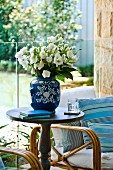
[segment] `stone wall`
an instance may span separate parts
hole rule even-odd
[[[97,96],[102,97],[100,96],[104,96],[113,95],[113,0],[95,0],[95,25],[95,48],[94,66],[95,64],[94,73],[94,83]]]

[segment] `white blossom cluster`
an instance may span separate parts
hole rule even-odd
[[[31,69],[31,74],[37,76],[43,76],[44,78],[48,77],[61,75],[62,76],[66,77],[66,68],[70,68],[71,69],[67,69],[67,73],[73,71],[73,65],[76,61],[77,59],[76,54],[77,52],[75,51],[65,43],[64,42],[63,37],[62,39],[61,35],[55,35],[57,36],[52,36],[47,38],[47,43],[48,44],[44,45],[43,44],[37,47],[31,47],[28,51],[27,47],[23,47],[20,51],[16,53],[15,57],[18,58],[19,63],[22,65],[25,70],[27,70],[29,66]],[[68,76],[69,78],[69,73]]]

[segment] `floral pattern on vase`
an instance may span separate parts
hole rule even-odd
[[[58,81],[53,77],[48,78],[38,77],[30,83],[30,90],[32,102],[31,105],[33,109],[38,110],[44,110],[53,111],[58,107],[60,100],[60,85]]]

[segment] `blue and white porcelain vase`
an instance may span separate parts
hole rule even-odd
[[[37,78],[32,81],[31,80],[30,86],[30,90],[32,102],[31,105],[34,110],[42,110],[53,111],[58,107],[60,100],[60,83],[54,78],[56,77],[45,78],[41,77],[37,77]]]

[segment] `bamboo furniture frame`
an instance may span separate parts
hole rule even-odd
[[[69,157],[75,153],[76,153],[89,145],[92,144],[93,150],[93,170],[101,170],[101,151],[100,142],[98,137],[94,131],[89,128],[84,127],[70,126],[56,125],[52,125],[51,128],[57,128],[71,130],[75,130],[80,131],[87,134],[90,138],[90,142],[87,142],[89,143],[83,145],[76,149],[75,149],[69,153],[65,155],[61,155],[54,146],[51,146],[54,151],[58,156],[58,159],[54,160],[51,160],[51,166],[55,166],[63,169],[73,170],[77,169],[76,170],[80,168],[81,169],[86,169],[88,168],[80,167],[74,167],[70,165],[67,159]],[[37,132],[40,132],[40,126],[35,127],[32,131],[31,136],[30,149],[31,153],[32,151],[37,157],[38,155],[39,154],[37,145],[38,145],[36,138]],[[62,161],[65,164],[61,164]]]
[[[29,169],[33,170],[43,170],[41,165],[37,157],[36,158],[36,154],[35,156],[34,154],[30,152],[25,150],[15,149],[4,147],[0,147],[0,152],[3,152],[18,155],[16,156],[21,156],[25,158],[31,166],[32,167]]]

